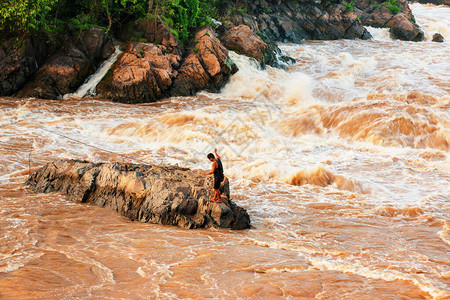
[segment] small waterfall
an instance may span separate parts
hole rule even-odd
[[[365,28],[369,31],[373,38],[373,40],[380,41],[393,41],[390,36],[389,29],[390,28],[380,28],[369,26],[365,26]]]
[[[88,96],[92,96],[96,94],[96,87],[103,78],[107,73],[123,51],[121,51],[119,45],[115,45],[115,52],[106,60],[102,63],[95,73],[86,78],[85,82],[79,87],[75,93],[71,94],[66,94],[63,98],[68,98],[74,96],[81,98]]]

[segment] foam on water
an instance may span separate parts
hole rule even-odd
[[[450,7],[445,5],[436,6],[417,3],[411,3],[410,6],[416,19],[416,21],[421,27],[425,33],[425,41],[430,42],[434,34],[437,33],[441,34],[444,38],[446,43],[448,43],[450,36],[450,20],[448,16],[450,12]]]
[[[366,28],[370,33],[372,36],[374,40],[381,41],[392,41],[391,36],[390,38],[389,28],[379,28],[370,26],[366,26]]]

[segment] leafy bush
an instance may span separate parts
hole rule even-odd
[[[108,31],[116,29],[123,23],[142,18],[153,19],[158,16],[172,29],[174,34],[183,42],[190,36],[192,29],[211,23],[211,18],[218,18],[218,8],[232,5],[235,1],[227,0],[98,0],[0,0],[0,32],[13,32],[38,34],[42,32],[51,32],[71,30],[83,30],[91,26],[103,27]]]
[[[0,31],[4,30],[19,31],[23,32],[52,31],[52,22],[48,22],[48,16],[55,6],[58,0],[37,0],[33,1],[23,0],[4,0],[0,2]]]
[[[402,10],[398,5],[397,0],[387,0],[387,1],[383,3],[387,5],[386,6],[392,14],[396,14],[402,11]]]
[[[350,12],[355,10],[356,4],[356,0],[352,0],[349,2],[348,2],[344,0],[342,2],[342,4],[345,8],[346,7],[345,13],[346,12]]]

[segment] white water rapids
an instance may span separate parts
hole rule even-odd
[[[412,4],[413,12],[426,35],[426,41],[417,43],[390,40],[385,32],[371,29],[375,40],[311,41],[300,45],[284,44],[281,50],[296,59],[296,64],[285,70],[270,68],[261,71],[243,56],[232,55],[240,69],[219,94],[203,93],[193,97],[175,97],[151,104],[131,105],[88,99],[64,99],[57,101],[4,98],[0,102],[0,299],[110,299],[279,299],[450,299],[450,293],[450,94],[449,31],[450,7]],[[230,178],[232,199],[249,211],[253,228],[247,231],[209,230],[190,231],[172,227],[132,222],[106,209],[72,203],[60,194],[34,194],[23,184],[30,172],[48,162],[61,158],[75,158],[96,161],[119,160],[177,164],[193,168],[211,169],[206,156],[216,146],[223,159],[225,174]],[[429,39],[437,31],[447,39],[444,43],[434,43]],[[86,144],[118,153],[103,152]],[[61,134],[81,142],[64,139]]]

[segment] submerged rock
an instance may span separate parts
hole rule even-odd
[[[71,201],[82,203],[94,203],[102,207],[107,207],[133,220],[166,225],[175,225],[188,229],[216,227],[214,228],[246,229],[250,227],[250,219],[245,209],[230,201],[229,181],[226,177],[220,188],[222,195],[222,203],[213,203],[209,201],[212,194],[212,178],[203,176],[203,170],[192,170],[175,166],[164,166],[116,163],[97,163],[75,160],[60,160],[48,164],[39,169],[31,175],[27,182],[33,191],[39,193],[62,192],[66,194]]]
[[[432,38],[432,41],[435,42],[440,42],[440,43],[444,42],[444,37],[439,33],[435,33]]]

